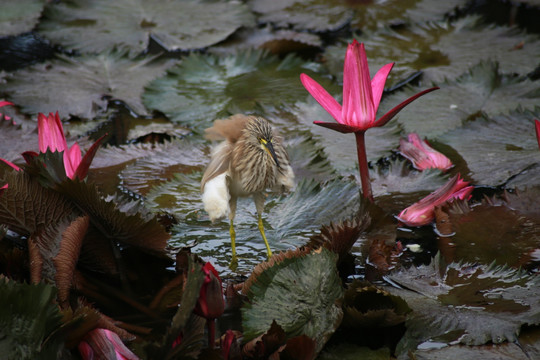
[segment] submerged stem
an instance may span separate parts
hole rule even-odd
[[[215,319],[207,319],[208,335],[208,344],[210,349],[212,349],[214,348],[215,338]]]
[[[359,165],[359,170],[361,182],[363,196],[368,199],[372,202],[374,201],[372,193],[371,185],[370,181],[368,165],[366,153],[365,140],[365,131],[359,131],[355,132],[357,148],[357,153]]]

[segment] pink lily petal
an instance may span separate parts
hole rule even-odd
[[[64,150],[63,157],[65,173],[70,179],[74,179],[76,170],[81,162],[81,152],[80,147],[78,143],[74,143],[71,148],[67,148]]]
[[[378,127],[384,126],[387,122],[391,120],[394,116],[406,106],[413,101],[422,96],[432,91],[439,89],[439,87],[432,87],[434,88],[427,89],[418,93],[404,101],[392,109],[384,115],[378,120],[377,120],[373,126]]]
[[[84,360],[97,359],[138,360],[139,358],[128,349],[123,343],[117,334],[107,329],[98,328],[91,331],[87,334],[83,340],[79,343],[78,348],[81,356]]]
[[[300,76],[300,80],[306,89],[325,110],[337,121],[341,123],[341,119],[342,107],[323,87],[310,77],[303,73]]]
[[[412,133],[408,135],[408,141],[404,139],[400,139],[400,144],[399,151],[404,157],[410,160],[415,168],[420,170],[424,170],[432,168],[437,168],[445,171],[451,168],[453,165],[450,160],[444,155],[429,146],[429,145],[425,140],[421,140],[417,133]]]
[[[389,74],[393,67],[395,63],[389,63],[382,67],[376,74],[372,80],[371,84],[373,95],[373,105],[375,109],[378,109],[382,96],[384,90],[384,86]]]
[[[98,149],[102,142],[105,138],[107,134],[105,134],[96,141],[87,151],[81,161],[80,160],[75,172],[74,176],[81,180],[86,178],[89,168],[94,157]]]
[[[6,106],[8,105],[12,105],[14,104],[8,101],[0,101],[0,107]]]
[[[3,162],[17,171],[20,171],[20,167],[19,167],[11,162],[7,160],[0,158],[0,161],[4,161]]]
[[[360,131],[362,131],[362,129],[358,127],[346,125],[345,124],[333,123],[324,122],[318,121],[314,121],[313,123],[320,126],[324,127],[343,133],[352,133]]]
[[[50,113],[47,117],[41,113],[38,114],[38,130],[39,148],[41,153],[45,153],[49,147],[52,152],[57,151],[64,151],[67,147],[67,145],[63,130],[62,124],[60,120],[58,112],[56,114]]]
[[[539,147],[540,149],[540,121],[536,119],[535,118],[535,123],[536,135]]]
[[[458,174],[451,179],[444,185],[416,203],[406,208],[397,216],[398,220],[410,226],[422,226],[431,223],[434,219],[434,211],[435,207],[441,205],[454,198],[465,199],[469,197],[473,189],[473,186],[467,186],[468,182],[463,181]]]

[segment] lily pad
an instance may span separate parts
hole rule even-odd
[[[286,253],[258,275],[255,281],[250,287],[248,293],[249,302],[242,309],[244,336],[247,340],[251,339],[266,332],[274,320],[282,327],[288,338],[301,335],[306,335],[316,340],[318,353],[341,322],[343,313],[338,303],[343,295],[343,292],[335,264],[337,256],[326,249],[321,249],[299,257],[288,257]]]
[[[483,115],[473,121],[467,122],[463,127],[450,132],[440,139],[457,150],[467,163],[473,177],[478,183],[495,186],[503,184],[513,176],[521,173],[540,161],[540,154],[538,148],[538,143],[534,133],[534,118],[538,118],[540,114],[540,108],[537,107],[533,112],[525,110],[513,111],[506,115],[489,116]],[[538,178],[529,175],[521,180],[521,185],[538,185]]]
[[[146,110],[140,100],[143,88],[148,82],[161,74],[175,62],[171,60],[163,60],[156,56],[139,59],[128,56],[125,51],[113,50],[99,55],[88,55],[70,58],[62,55],[48,63],[39,64],[20,70],[9,77],[3,89],[9,96],[11,101],[21,106],[22,110],[33,115],[39,112],[46,113],[58,111],[62,119],[75,116],[85,119],[91,119],[100,111],[104,111],[107,105],[107,96],[121,99],[129,105],[137,114],[147,114]],[[42,86],[46,86],[48,90],[44,90]]]
[[[245,5],[237,1],[193,0],[173,1],[164,0],[144,1],[120,0],[116,1],[100,0],[90,2],[79,0],[73,1],[47,5],[43,20],[38,27],[38,31],[54,42],[71,49],[79,49],[85,52],[100,52],[117,47],[129,49],[130,53],[140,53],[148,47],[150,37],[168,51],[197,49],[209,46],[225,39],[241,26],[253,25],[253,16]]]
[[[251,113],[256,112],[264,116],[266,109],[279,107],[285,103],[292,103],[304,97],[306,92],[299,80],[299,74],[303,72],[310,73],[319,66],[312,63],[307,63],[291,54],[282,60],[266,51],[258,50],[245,50],[233,55],[221,57],[210,55],[192,54],[183,60],[182,63],[170,69],[165,76],[152,82],[147,87],[142,99],[148,108],[158,110],[164,113],[173,121],[191,126],[195,131],[200,132],[211,125],[214,119],[238,113]]]
[[[447,344],[481,345],[491,342],[498,344],[505,341],[512,342],[517,341],[520,328],[524,325],[534,325],[540,323],[538,276],[526,274],[522,271],[503,266],[466,263],[452,263],[445,267],[440,265],[440,258],[436,257],[430,265],[415,267],[392,274],[387,277],[395,284],[399,284],[400,288],[384,288],[391,293],[402,297],[413,311],[406,322],[407,330],[398,347],[398,352],[413,350],[420,344],[431,340]]]
[[[3,1],[1,5],[2,10],[0,14],[0,37],[3,37],[11,35],[17,35],[22,33],[31,31],[35,27],[41,15],[45,4],[45,0],[21,0],[19,1]]]
[[[379,0],[371,2],[362,2],[352,3],[355,10],[355,16],[350,26],[363,31],[376,29],[382,26],[394,25],[411,24],[427,21],[441,20],[458,7],[465,5],[466,0],[439,1],[435,0]]]
[[[416,132],[430,138],[435,138],[448,131],[459,127],[467,120],[471,120],[483,113],[491,116],[504,112],[515,110],[518,104],[527,109],[532,109],[538,104],[540,87],[538,83],[527,79],[500,73],[498,63],[492,62],[481,62],[456,79],[439,85],[440,89],[419,99],[399,113],[397,119],[407,133]],[[417,87],[409,87],[387,97],[382,104],[382,111],[388,110],[400,99],[413,95],[423,88]],[[475,140],[470,145],[478,151],[478,133],[475,133]],[[457,129],[456,134],[461,131]],[[460,149],[456,150],[461,153]]]
[[[395,62],[395,66],[390,74],[387,85],[394,85],[418,70],[424,72],[424,79],[438,84],[447,79],[453,79],[465,72],[473,65],[483,61],[499,62],[502,73],[526,75],[533,71],[538,64],[529,59],[540,57],[539,36],[535,34],[528,34],[516,28],[485,25],[478,16],[468,16],[453,22],[431,22],[395,27],[384,27],[378,30],[366,31],[356,39],[365,44],[371,71],[375,71],[387,63]],[[347,42],[343,42],[328,47],[325,53],[329,71],[339,79],[342,78],[344,56]],[[391,8],[385,2],[384,7]]]
[[[344,6],[342,1],[336,0],[327,1],[323,0],[310,0],[306,1],[298,0],[276,0],[271,2],[263,0],[252,0],[250,3],[252,10],[259,15],[258,21],[265,23],[270,22],[279,27],[292,27],[297,30],[308,30],[321,32],[336,30],[343,27],[352,18],[353,14],[351,10]]]

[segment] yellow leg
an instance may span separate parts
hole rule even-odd
[[[267,255],[269,259],[272,255],[272,252],[268,243],[267,239],[265,235],[264,228],[261,215],[259,215],[258,220],[258,227],[262,237],[265,243],[265,245],[267,249]]]
[[[235,271],[238,265],[238,261],[236,255],[236,250],[235,243],[236,233],[235,233],[233,221],[231,219],[230,224],[230,236],[231,240],[232,256],[231,262],[229,266],[229,268],[233,271]]]

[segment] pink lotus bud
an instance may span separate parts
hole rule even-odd
[[[87,334],[83,340],[79,343],[78,348],[82,358],[85,360],[95,359],[128,360],[138,360],[139,358],[128,349],[116,333],[106,329],[99,328],[91,331]]]

